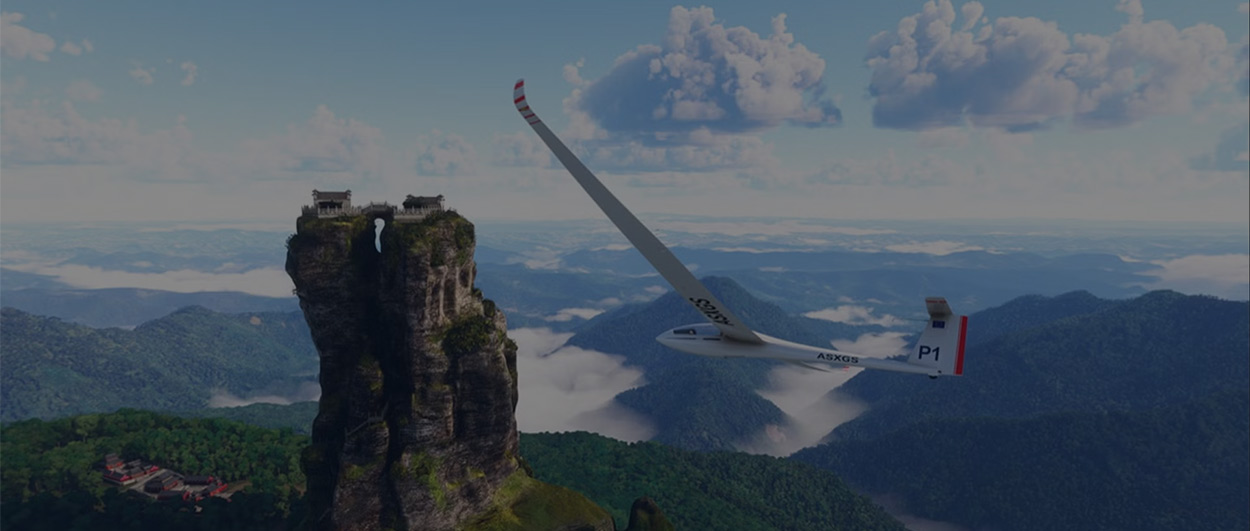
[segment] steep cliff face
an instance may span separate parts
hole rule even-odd
[[[386,211],[330,219],[302,216],[288,245],[287,266],[320,356],[322,395],[310,446],[301,458],[308,478],[309,527],[320,529],[451,529],[480,524],[502,529],[495,520],[514,520],[513,504],[535,492],[535,482],[520,467],[514,410],[517,402],[515,344],[507,338],[505,316],[474,287],[474,226],[454,212],[441,212],[415,222],[395,222]],[[560,523],[571,528],[612,529],[608,514],[578,495],[582,501],[603,515]],[[380,251],[375,247],[375,220],[383,221]]]

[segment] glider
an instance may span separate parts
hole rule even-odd
[[[599,180],[536,115],[525,99],[523,79],[514,85],[513,101],[522,116],[604,213],[671,286],[711,322],[673,328],[656,337],[661,344],[682,352],[704,356],[729,358],[733,357],[774,359],[818,370],[828,365],[924,374],[934,378],[943,375],[962,375],[967,325],[967,316],[954,314],[944,298],[931,296],[925,300],[929,316],[928,323],[906,362],[861,356],[827,347],[823,348],[799,344],[772,337],[753,331],[707,289]]]

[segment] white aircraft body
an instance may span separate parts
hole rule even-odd
[[[535,114],[526,101],[523,79],[514,86],[514,102],[523,117],[607,216],[658,272],[710,322],[678,327],[665,332],[656,338],[661,344],[685,353],[713,357],[734,357],[774,359],[822,371],[828,365],[924,374],[934,378],[942,375],[962,375],[968,317],[953,314],[945,299],[938,297],[926,298],[930,320],[906,362],[861,356],[832,348],[802,345],[754,332],[717,299],[598,179]]]

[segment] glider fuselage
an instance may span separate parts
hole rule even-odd
[[[736,357],[773,359],[804,364],[816,364],[833,366],[880,369],[930,375],[933,371],[927,368],[892,360],[864,357],[830,348],[820,348],[787,341],[756,332],[764,343],[745,343],[724,337],[716,327],[709,323],[699,323],[674,328],[659,335],[655,339],[661,344],[684,353],[702,356],[726,358]]]

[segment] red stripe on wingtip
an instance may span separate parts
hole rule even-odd
[[[524,83],[523,80],[518,80],[515,85],[514,88],[514,89],[522,87]]]
[[[962,375],[963,371],[967,326],[967,316],[961,316],[959,336],[958,340],[957,355],[955,370],[955,375]]]
[[[523,95],[519,97],[514,99],[514,103],[519,103],[525,101],[526,97]]]

